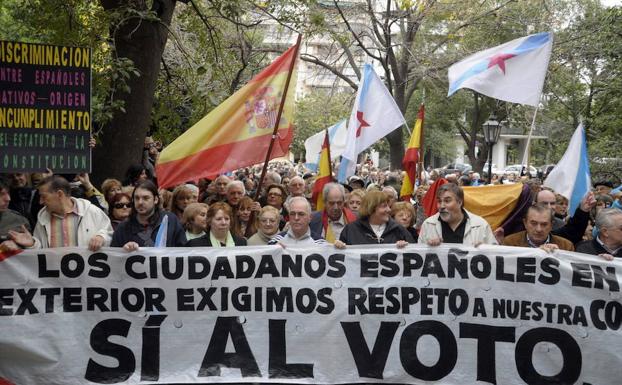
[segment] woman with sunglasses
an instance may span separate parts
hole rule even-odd
[[[340,236],[340,241],[335,243],[335,247],[342,248],[346,245],[371,244],[394,244],[399,248],[405,247],[409,243],[415,242],[412,235],[401,225],[391,218],[391,209],[389,206],[390,197],[384,192],[372,190],[366,193],[362,201],[359,211],[360,218],[346,225]]]
[[[283,229],[288,220],[288,213],[284,203],[287,197],[287,192],[284,186],[280,184],[270,184],[266,190],[266,204],[275,208],[280,212],[279,230]]]
[[[109,215],[112,225],[113,229],[116,230],[119,224],[125,220],[130,216],[132,207],[131,198],[127,193],[119,192],[114,194],[108,202],[109,208]]]

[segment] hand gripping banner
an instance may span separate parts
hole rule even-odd
[[[341,383],[470,384],[619,384],[622,355],[620,284],[622,263],[604,261],[595,256],[560,251],[550,255],[541,250],[495,246],[475,248],[409,246],[403,250],[383,245],[337,249],[331,246],[307,248],[255,247],[142,249],[134,254],[111,248],[92,253],[80,248],[29,250],[13,255],[0,255],[0,384],[47,384],[302,383],[311,384]]]

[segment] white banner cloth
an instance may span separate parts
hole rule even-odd
[[[541,250],[496,246],[475,248],[429,247],[415,245],[399,250],[389,245],[336,249],[331,246],[310,248],[240,247],[225,249],[193,248],[143,249],[133,254],[110,248],[93,253],[77,248],[32,250],[12,256],[0,255],[0,383],[20,385],[34,384],[157,383],[279,382],[316,384],[371,382],[375,383],[442,384],[537,384],[556,383],[619,384],[622,350],[620,283],[622,263],[570,252],[545,253]]]

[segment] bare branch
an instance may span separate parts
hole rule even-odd
[[[328,70],[335,75],[343,80],[355,90],[359,89],[358,88],[357,84],[349,78],[342,73],[339,69],[325,62],[314,56],[307,54],[301,54],[300,59],[304,61],[318,65]]]
[[[380,57],[374,54],[367,48],[365,46],[357,34],[352,28],[349,22],[345,16],[343,12],[339,6],[337,0],[332,0],[337,10],[347,29],[351,34],[356,41],[359,47],[369,56],[376,60],[381,61]],[[357,76],[360,78],[361,75],[357,68]],[[351,67],[355,68],[358,66],[354,65]]]

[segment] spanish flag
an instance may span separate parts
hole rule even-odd
[[[156,168],[160,187],[169,187],[191,180],[214,177],[219,174],[265,161],[275,125],[280,105],[284,98],[284,104],[275,142],[270,159],[282,156],[288,153],[293,134],[294,101],[296,78],[295,62],[297,57],[299,43],[293,46],[240,89],[165,148],[160,155]],[[291,72],[290,86],[286,87]]]
[[[422,104],[419,109],[415,125],[405,154],[402,163],[403,170],[406,172],[401,188],[400,197],[402,200],[409,201],[414,191],[414,186],[417,176],[417,164],[420,158],[419,153],[421,147],[423,127],[424,117],[424,105]]]
[[[324,186],[332,181],[332,174],[330,152],[329,135],[328,130],[326,130],[325,137],[322,147],[318,167],[318,175],[315,181],[312,194],[312,199],[316,204],[316,210],[319,211],[323,210],[324,206],[324,199],[322,191]]]

